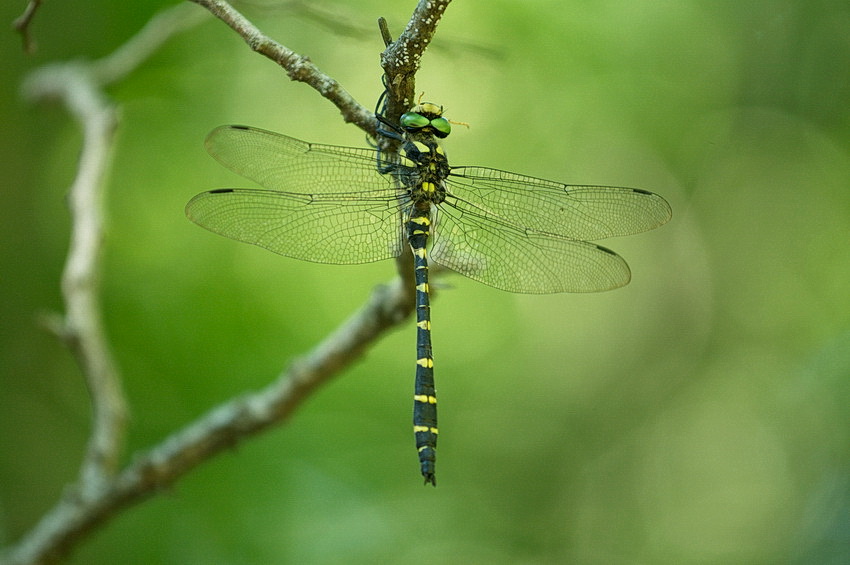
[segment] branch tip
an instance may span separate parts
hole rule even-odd
[[[31,33],[30,28],[37,11],[41,4],[41,0],[30,0],[25,8],[24,13],[13,21],[13,29],[22,35],[23,49],[26,54],[33,54],[37,49],[37,45]]]
[[[389,30],[387,20],[383,17],[379,17],[377,21],[382,38],[386,49],[388,47],[393,43],[392,37]]]

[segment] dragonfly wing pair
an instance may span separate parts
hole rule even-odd
[[[276,133],[240,126],[222,126],[211,132],[206,141],[207,149],[223,166],[269,189],[218,189],[199,194],[187,203],[186,212],[191,220],[209,230],[229,238],[256,245],[285,256],[319,263],[354,264],[373,262],[398,256],[406,244],[399,216],[403,198],[390,179],[376,172],[374,150],[338,147],[308,143]]]
[[[638,189],[601,186],[573,186],[484,167],[453,167],[447,181],[447,197],[435,212],[431,260],[483,283],[512,292],[541,293],[603,291],[625,285],[630,279],[628,267],[613,251],[588,241],[637,233],[658,227],[670,219],[670,207],[660,196]],[[407,203],[405,192],[397,187],[392,177],[376,171],[374,150],[308,143],[282,134],[241,126],[220,126],[209,135],[205,144],[210,154],[226,167],[268,189],[220,189],[199,194],[187,204],[187,214],[194,222],[221,235],[263,247],[284,256],[321,263],[344,264],[366,263],[399,256],[406,244],[400,212]]]

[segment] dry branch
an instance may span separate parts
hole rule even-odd
[[[93,405],[92,432],[79,477],[57,504],[16,544],[5,549],[0,560],[4,564],[52,563],[64,557],[82,538],[123,509],[158,492],[221,451],[286,419],[310,393],[362,354],[383,332],[405,320],[414,308],[409,289],[400,281],[377,287],[365,305],[310,352],[296,361],[265,389],[239,397],[218,406],[147,451],[135,455],[126,469],[117,470],[123,447],[126,406],[119,375],[103,328],[99,297],[100,252],[102,240],[104,190],[117,123],[115,106],[103,93],[103,87],[126,76],[174,34],[199,21],[200,12],[179,5],[153,18],[142,31],[109,56],[95,62],[54,65],[34,71],[23,87],[31,99],[57,98],[63,101],[82,126],[84,138],[78,173],[70,192],[72,224],[71,244],[61,285],[67,312],[54,327],[74,352],[84,373]],[[252,49],[280,64],[291,78],[309,84],[338,107],[344,119],[375,135],[376,117],[351,98],[343,88],[304,57],[263,35],[257,28],[224,1],[192,0],[206,8],[236,31]],[[389,95],[396,105],[397,95],[411,88],[419,60],[449,0],[421,2],[400,38],[389,46],[382,59],[385,71],[395,87]]]

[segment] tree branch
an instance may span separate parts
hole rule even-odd
[[[387,106],[386,117],[395,124],[401,115],[414,105],[415,95],[415,74],[419,69],[421,57],[433,37],[438,23],[451,0],[420,0],[406,27],[398,39],[389,44],[381,56],[381,64],[385,74],[385,84],[387,88]],[[384,28],[381,33],[387,39]]]
[[[83,144],[77,174],[69,190],[69,204],[72,221],[70,244],[61,284],[66,312],[64,318],[52,326],[74,353],[85,377],[92,403],[92,429],[78,484],[80,497],[86,498],[98,495],[115,471],[122,452],[127,410],[119,374],[104,333],[99,298],[100,289],[99,280],[104,218],[103,199],[117,121],[115,107],[102,93],[102,88],[126,75],[174,33],[198,19],[187,20],[188,13],[182,6],[159,14],[135,37],[111,56],[91,63],[72,63],[47,66],[32,72],[23,85],[23,94],[31,100],[60,99],[83,128]]]
[[[146,452],[139,455],[95,497],[83,497],[74,492],[64,498],[8,556],[8,563],[48,563],[63,556],[83,537],[115,515],[117,511],[154,495],[175,482],[198,465],[224,450],[285,420],[316,389],[361,355],[382,333],[405,320],[412,310],[399,279],[390,284],[377,287],[367,304],[305,356],[297,360],[271,384],[261,391],[247,394],[220,405]]]
[[[115,106],[101,93],[104,87],[128,73],[177,31],[199,19],[189,15],[183,5],[158,15],[134,38],[111,56],[89,63],[78,62],[45,66],[31,73],[22,86],[23,95],[32,100],[57,99],[62,101],[83,128],[83,142],[77,174],[69,190],[68,199],[72,222],[69,250],[62,276],[61,286],[65,307],[64,317],[56,317],[52,327],[73,352],[85,378],[92,404],[92,428],[77,481],[69,490],[71,494],[44,517],[28,536],[3,556],[13,563],[36,563],[49,560],[56,550],[54,533],[67,526],[68,511],[97,500],[110,489],[124,445],[124,434],[127,411],[120,375],[105,335],[101,314],[99,282],[104,218],[103,199],[117,121]]]
[[[103,194],[117,121],[115,107],[102,93],[102,87],[124,77],[175,33],[197,22],[199,12],[187,12],[183,4],[154,17],[139,33],[111,55],[95,62],[55,65],[36,70],[25,83],[24,90],[31,99],[59,98],[82,125],[84,138],[78,174],[70,190],[72,225],[71,244],[61,284],[67,313],[54,327],[75,353],[86,379],[93,405],[92,432],[77,482],[69,487],[63,497],[18,544],[7,548],[0,559],[3,564],[50,563],[62,558],[81,539],[120,510],[153,495],[217,453],[286,419],[310,393],[360,356],[384,332],[406,319],[413,310],[412,289],[400,280],[375,289],[368,303],[305,356],[296,360],[268,388],[238,397],[213,409],[151,449],[134,457],[133,462],[120,472],[115,472],[123,447],[126,406],[119,373],[106,340],[100,312],[99,287],[100,258],[103,233]],[[243,37],[251,48],[282,65],[292,79],[308,83],[339,108],[345,119],[375,136],[377,124],[373,114],[354,101],[337,82],[323,74],[308,59],[271,40],[225,2],[213,0],[191,0],[210,10]],[[410,87],[420,58],[448,1],[421,2],[403,34],[385,53],[387,76],[405,76],[399,83]],[[418,26],[414,18],[423,18]]]

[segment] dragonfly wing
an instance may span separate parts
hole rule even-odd
[[[392,177],[377,172],[376,151],[371,149],[343,147],[309,143],[282,134],[245,126],[222,126],[212,131],[207,137],[205,143],[208,152],[225,167],[267,188],[293,193],[303,193],[307,194],[370,191],[380,188],[394,190]]]
[[[630,279],[630,271],[625,261],[613,251],[592,243],[514,226],[492,216],[484,218],[462,201],[449,199],[439,207],[436,217],[431,257],[435,262],[485,284],[507,291],[521,293],[593,292],[613,289],[627,284]]]
[[[399,256],[403,243],[399,200],[383,191],[328,194],[299,194],[257,189],[219,189],[199,194],[189,201],[186,207],[186,214],[192,221],[211,231],[236,240],[256,245],[285,256],[320,263],[345,264],[367,263]]]
[[[594,240],[643,232],[664,225],[671,217],[670,205],[661,197],[645,190],[621,187],[569,185],[485,167],[453,167],[449,179],[449,186],[453,195],[478,209],[482,215],[498,216],[504,221],[518,227],[579,240]]]

